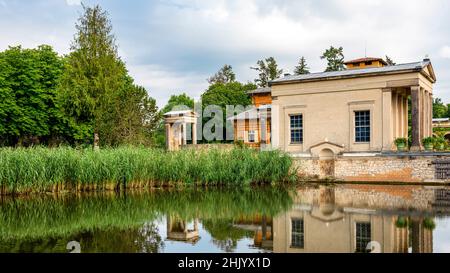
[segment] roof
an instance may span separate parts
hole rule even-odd
[[[265,87],[267,88],[259,88],[255,90],[248,91],[247,94],[251,95],[258,94],[271,93],[271,88],[269,87]]]
[[[294,83],[301,82],[338,79],[347,78],[352,78],[366,76],[375,76],[389,74],[396,74],[408,72],[421,72],[425,67],[430,66],[431,81],[435,82],[436,81],[434,73],[431,64],[430,60],[423,60],[425,61],[418,62],[394,65],[392,66],[376,67],[360,69],[356,69],[339,71],[316,73],[307,74],[303,75],[298,75],[288,76],[271,81],[269,84],[271,86],[275,84],[282,84],[296,82]]]
[[[270,105],[264,105],[257,108],[253,107],[253,108],[247,111],[241,113],[235,116],[229,118],[227,119],[231,121],[236,120],[252,120],[259,119],[260,117],[261,111],[266,111],[267,115],[270,110],[271,112],[272,106]]]
[[[196,114],[192,111],[194,110],[183,110],[181,111],[172,111],[165,114],[164,115],[165,117],[176,116],[180,116],[191,115]]]
[[[382,58],[366,57],[365,58],[361,58],[353,60],[348,61],[343,64],[351,64],[364,62],[379,61],[386,65],[387,65],[386,60],[385,62]]]

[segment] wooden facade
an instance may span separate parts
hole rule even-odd
[[[253,148],[261,148],[263,144],[267,145],[271,144],[271,110],[272,98],[270,89],[258,89],[248,93],[252,99],[253,109],[233,117],[234,123],[234,138],[236,142],[241,141],[247,146]]]

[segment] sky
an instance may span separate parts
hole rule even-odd
[[[240,82],[254,81],[258,73],[250,69],[260,59],[273,56],[286,72],[292,72],[300,56],[305,56],[312,72],[322,72],[327,63],[319,57],[330,46],[343,46],[346,60],[367,56],[374,57],[390,56],[396,63],[419,62],[427,56],[431,58],[438,80],[435,86],[435,95],[450,104],[450,15],[450,0],[368,0],[364,1],[358,0],[215,0],[154,0],[85,0],[84,5],[100,4],[110,15],[119,47],[119,53],[137,84],[144,86],[155,99],[160,107],[165,105],[171,95],[185,92],[197,100],[208,86],[206,79],[215,73],[225,64],[232,65]],[[61,54],[68,53],[75,30],[74,25],[82,10],[80,0],[0,0],[0,51],[15,45],[31,48],[43,44],[48,44]]]

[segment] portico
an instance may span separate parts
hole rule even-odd
[[[184,111],[173,111],[165,114],[164,117],[166,133],[166,146],[169,151],[175,151],[179,150],[182,146],[186,146],[188,143],[188,141],[192,141],[192,144],[197,144],[197,116],[194,111],[190,110],[186,110]]]

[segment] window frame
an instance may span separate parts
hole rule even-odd
[[[247,137],[248,141],[248,143],[257,143],[256,136],[256,130],[249,130],[248,133]],[[251,135],[253,137],[253,141],[251,137]]]
[[[289,117],[289,140],[291,145],[302,145],[304,142],[304,116],[302,113],[298,113],[296,114],[290,114]],[[301,126],[299,127],[293,127],[292,122],[292,118],[294,118],[295,117],[300,117],[301,122]],[[299,131],[300,135],[300,137],[299,141],[293,141],[293,131]]]
[[[355,252],[358,253],[367,253],[366,246],[367,248],[368,244],[372,241],[372,226],[371,222],[366,222],[360,221],[362,222],[355,222]],[[368,225],[369,234],[364,236],[360,234],[359,236],[357,232],[362,230],[363,229],[358,227],[358,225]],[[366,230],[367,232],[367,227]]]
[[[305,226],[304,219],[300,218],[292,218],[291,221],[291,231],[290,246],[291,248],[300,249],[305,249]],[[301,231],[295,231],[294,233],[294,222],[300,222],[301,224]],[[300,236],[300,237],[295,239],[295,242],[300,242],[300,244],[294,244],[294,236]]]
[[[368,110],[355,110],[353,111],[354,131],[354,143],[359,144],[370,144],[372,140],[372,112],[369,108]],[[362,121],[365,125],[359,125],[361,124],[361,120],[357,120],[358,116],[358,113],[366,113],[364,116],[364,120]],[[360,135],[363,134],[361,130],[357,130],[360,129],[367,129],[364,136]],[[364,123],[368,122],[368,125]],[[360,134],[359,136],[357,135]]]

